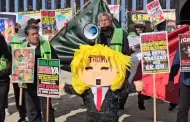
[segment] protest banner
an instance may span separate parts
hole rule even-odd
[[[12,83],[33,83],[34,79],[34,72],[35,56],[35,50],[31,48],[28,48],[24,49],[13,49],[12,54],[13,54],[12,63]]]
[[[155,0],[151,2],[146,5],[146,7],[148,14],[150,16],[150,20],[154,26],[155,25],[156,25],[164,21],[165,21],[165,20],[162,8],[161,7],[159,0]]]
[[[55,34],[56,30],[57,32],[56,23],[56,11],[54,10],[41,10],[41,14],[42,26],[42,34],[45,35],[51,35]]]
[[[61,11],[59,12],[56,11],[56,22],[57,28],[59,31],[62,27],[66,25],[66,22],[67,24],[70,19],[71,19],[72,15],[72,9],[70,8],[66,8]]]
[[[49,111],[50,97],[53,98],[59,98],[60,96],[60,91],[59,87],[60,81],[59,83],[60,65],[60,60],[58,59],[51,59],[49,60],[41,58],[38,58],[37,72],[38,76],[38,83],[37,90],[38,96],[46,97],[47,99],[46,121],[49,122]]]
[[[154,100],[154,122],[157,122],[156,117],[156,80],[155,78],[157,73],[169,73],[170,71],[169,57],[167,32],[165,31],[161,32],[143,33],[140,34],[141,42],[142,63],[142,73],[145,74],[153,74],[153,82]]]
[[[17,83],[23,84],[23,88],[21,86],[20,88],[19,105],[22,105],[23,89],[24,88],[28,87],[26,86],[27,85],[22,83],[33,83],[34,81],[34,73],[35,57],[35,49],[29,48],[25,48],[27,49],[13,49],[12,54],[13,55],[12,58],[12,83]]]
[[[1,13],[0,14],[0,31],[3,36],[4,36],[5,40],[9,43],[13,35],[14,36],[15,34],[15,28],[16,20],[17,16],[14,14],[7,12],[3,12]]]
[[[112,13],[114,18],[116,18],[119,22],[120,18],[119,20],[120,16],[119,17],[120,13],[120,6],[118,5],[108,5],[110,12],[111,13]]]
[[[40,58],[38,60],[38,96],[49,97],[58,98],[60,97],[59,82],[60,65],[60,60],[58,59],[54,59],[48,60]]]
[[[180,59],[180,66],[181,72],[190,72],[190,34],[180,34],[179,37],[179,45]]]
[[[165,32],[160,32],[146,33],[142,33],[140,36],[141,40],[141,44],[142,60],[142,70],[143,74],[148,74],[163,73],[167,73],[170,71],[169,64],[169,57],[167,36],[167,32],[163,31]]]
[[[56,25],[58,30],[62,28],[65,24],[66,23],[71,19],[72,15],[72,9],[70,8],[65,8],[63,9],[56,9]],[[30,11],[18,12],[18,20],[28,21],[30,18],[38,19],[41,18],[41,14],[40,11],[36,10],[38,11]],[[42,20],[39,24],[40,26],[40,32],[42,32],[42,23],[41,25]]]
[[[137,10],[139,11],[129,11],[128,14],[128,21],[127,25],[128,23],[129,32],[133,31],[133,27],[135,23],[139,23],[143,22],[150,21],[150,18],[147,12],[142,10]],[[173,9],[165,9],[163,10],[164,16],[164,17],[167,21],[166,26],[167,28],[165,29],[169,32],[170,32],[176,29],[176,21],[175,10]],[[145,25],[146,27],[146,22]]]

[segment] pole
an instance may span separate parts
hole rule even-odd
[[[153,107],[154,105],[154,122],[157,122],[156,119],[157,121],[156,116],[156,77],[155,79],[156,75],[157,74],[153,74],[153,83],[154,97],[153,102],[154,100],[153,104],[154,103]]]
[[[49,122],[49,101],[50,101],[49,97],[47,97],[47,101],[46,112],[46,122]]]

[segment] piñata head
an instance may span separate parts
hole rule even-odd
[[[129,70],[128,67],[131,63],[131,57],[123,55],[122,53],[113,50],[106,46],[105,46],[98,44],[94,46],[85,45],[81,45],[79,49],[75,51],[74,58],[72,61],[71,66],[72,76],[72,85],[75,90],[78,94],[82,94],[86,89],[88,89],[93,86],[108,86],[110,87],[112,91],[114,91],[121,88],[126,76],[126,70]]]

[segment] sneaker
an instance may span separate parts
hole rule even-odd
[[[170,111],[174,111],[177,106],[177,104],[174,104],[170,103],[168,110]]]
[[[7,108],[5,110],[6,117],[10,116],[10,114]]]

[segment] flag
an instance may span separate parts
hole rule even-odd
[[[173,91],[171,93],[168,89],[169,72],[165,74],[156,74],[156,94],[157,98],[162,100],[171,102],[172,103],[178,103],[179,93],[179,72],[178,74],[175,78],[175,87]],[[178,41],[178,34],[180,34],[190,32],[189,27],[190,26],[184,26],[168,34],[169,55],[170,61],[170,68],[172,65],[173,59],[175,55],[176,49],[177,49],[179,44]],[[150,96],[153,96],[153,75],[140,75],[143,73],[138,71],[142,71],[141,68],[141,67],[140,63],[136,74],[133,80],[133,81],[142,80],[144,84],[144,89],[142,93],[143,94]]]
[[[79,12],[73,19],[71,19],[64,29],[61,29],[59,33],[51,40],[51,43],[59,57],[61,62],[61,67],[63,70],[70,71],[70,64],[73,58],[74,52],[75,49],[79,49],[80,44],[90,44],[89,40],[87,40],[84,36],[83,32],[84,26],[90,23],[97,25],[97,20],[98,14],[104,12],[108,12],[110,13],[108,6],[103,0],[92,0],[85,8],[80,11]],[[113,23],[114,27],[118,27],[118,23],[114,21]]]

